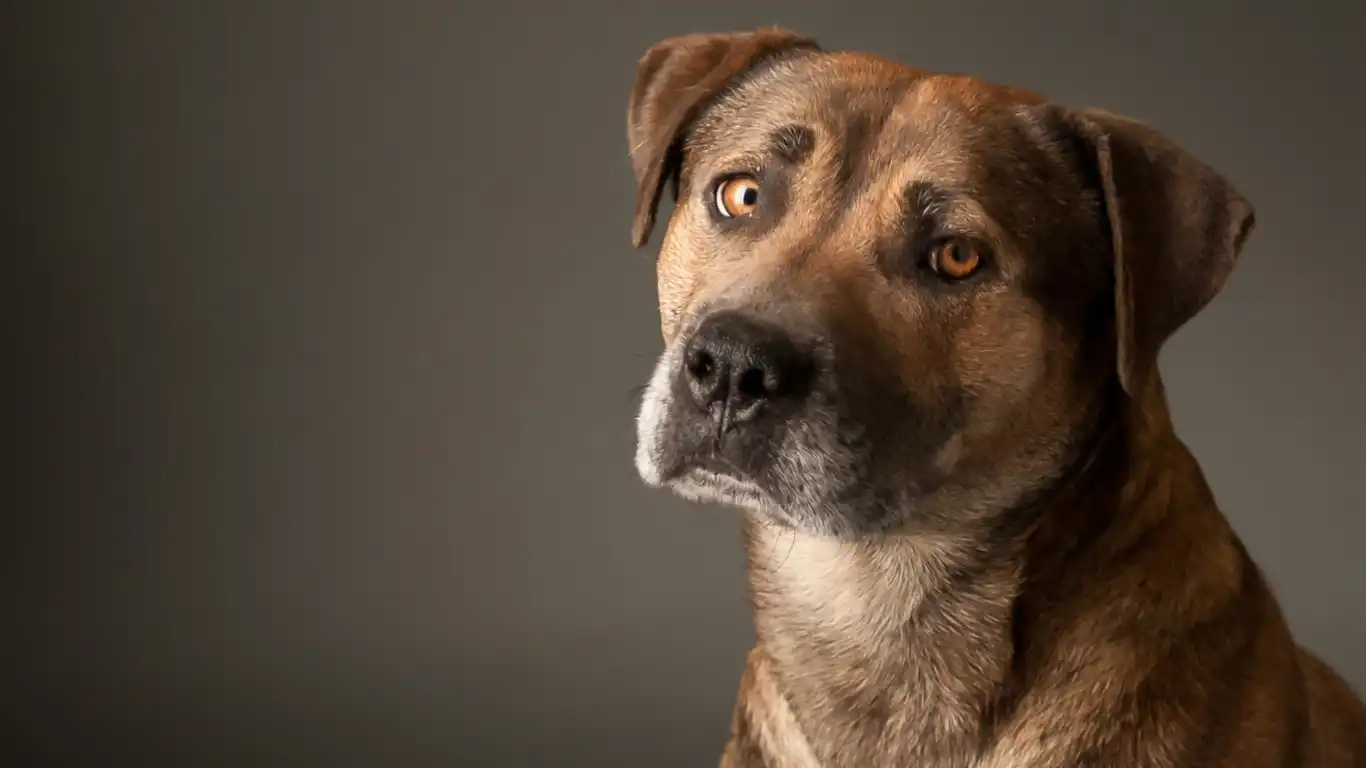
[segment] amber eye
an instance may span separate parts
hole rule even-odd
[[[983,262],[982,254],[977,246],[970,242],[959,239],[949,239],[936,244],[930,252],[930,266],[938,275],[955,280],[964,279],[974,274],[981,266]]]
[[[760,186],[757,180],[749,176],[736,176],[725,180],[717,187],[715,203],[718,211],[725,217],[739,217],[748,215],[754,211],[758,204]]]

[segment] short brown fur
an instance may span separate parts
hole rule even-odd
[[[1219,293],[1253,228],[1253,207],[1221,175],[1142,123],[1100,111],[1067,109],[1025,90],[918,70],[864,53],[824,52],[794,32],[771,30],[671,38],[654,45],[640,63],[629,109],[630,156],[640,185],[632,237],[638,247],[648,240],[662,191],[672,178],[679,194],[658,261],[661,325],[665,343],[678,344],[714,306],[745,306],[837,342],[831,374],[841,384],[840,419],[862,425],[856,443],[877,449],[836,455],[834,438],[798,450],[824,490],[742,495],[757,640],[742,680],[723,768],[842,766],[1246,768],[1366,766],[1366,708],[1342,679],[1292,638],[1273,594],[1217,506],[1196,461],[1174,432],[1156,362],[1162,344]],[[906,198],[923,192],[939,228],[969,233],[994,255],[993,274],[968,289],[927,288],[903,260],[916,241]],[[721,174],[761,166],[776,133],[790,169],[771,177],[773,209],[729,230],[704,213],[708,184]]]

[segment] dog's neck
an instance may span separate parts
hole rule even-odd
[[[1089,578],[1103,554],[1127,547],[1160,520],[1125,518],[1125,508],[1137,508],[1135,494],[1169,493],[1174,486],[1200,493],[1204,482],[1172,484],[1163,478],[1195,468],[1173,434],[1161,391],[1125,412],[1118,423],[1096,426],[1096,439],[1050,493],[1023,512],[1032,522],[1016,533],[892,534],[857,540],[828,538],[774,526],[752,516],[745,527],[758,646],[806,739],[817,756],[857,757],[860,752],[907,760],[957,764],[978,751],[994,709],[1004,705],[1027,663],[1022,656],[1035,620],[1025,615],[1050,602],[1035,585],[1061,585],[1069,578]],[[1150,503],[1141,505],[1145,512],[1165,507]],[[1136,450],[1147,460],[1129,461]]]

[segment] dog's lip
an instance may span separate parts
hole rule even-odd
[[[680,475],[679,479],[688,478],[716,482],[723,482],[740,485],[753,486],[753,481],[748,477],[733,470],[729,471],[707,466],[695,465]]]
[[[746,473],[716,453],[712,452],[705,455],[677,462],[661,475],[661,484],[666,485],[689,479],[719,480],[748,485],[754,485],[753,479]]]
[[[737,493],[768,498],[768,494],[755,482],[750,477],[730,472],[721,472],[697,466],[692,466],[666,485],[676,489],[682,487],[707,488],[717,491]]]

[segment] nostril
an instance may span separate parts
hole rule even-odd
[[[776,377],[758,368],[750,368],[742,374],[738,383],[738,390],[741,395],[751,400],[759,400],[766,397],[776,390]]]
[[[714,373],[716,366],[715,361],[711,354],[704,350],[698,350],[691,357],[688,363],[688,372],[696,379],[705,379],[709,377]]]

